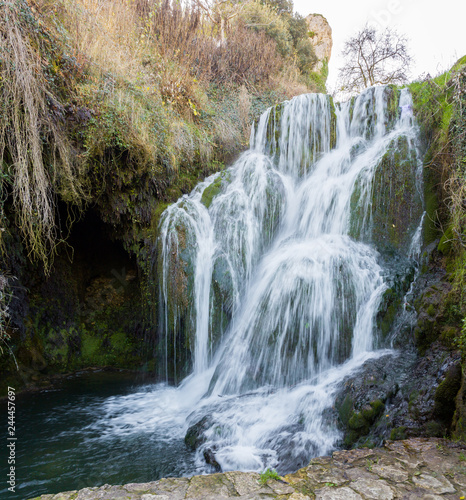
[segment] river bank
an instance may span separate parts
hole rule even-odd
[[[387,441],[382,448],[335,451],[331,457],[321,457],[313,459],[308,466],[280,479],[267,479],[255,472],[230,472],[186,478],[168,478],[153,482],[115,486],[106,485],[96,488],[90,488],[53,495],[43,495],[33,500],[111,500],[115,499],[142,500],[179,500],[186,499],[219,500],[233,497],[246,499],[315,500],[404,499],[463,499],[466,491],[466,445],[438,438],[417,438],[401,441]]]

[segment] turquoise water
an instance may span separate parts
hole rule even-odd
[[[0,452],[0,499],[22,500],[48,493],[55,493],[108,483],[113,484],[153,481],[162,477],[186,475],[188,470],[195,470],[194,459],[184,445],[183,436],[170,436],[170,448],[166,447],[157,432],[132,432],[129,423],[127,435],[121,432],[107,436],[99,423],[106,405],[114,396],[123,397],[153,391],[156,386],[144,384],[133,375],[100,372],[80,375],[63,380],[55,389],[33,393],[17,395],[16,402],[17,443],[16,448],[16,493],[8,492],[6,434],[7,418],[6,401],[0,401],[0,413],[3,417],[0,423],[0,432],[4,439]]]

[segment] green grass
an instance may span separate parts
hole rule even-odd
[[[262,485],[266,484],[268,480],[272,479],[276,480],[280,480],[281,479],[277,472],[273,469],[268,468],[260,474],[260,480],[259,480]]]

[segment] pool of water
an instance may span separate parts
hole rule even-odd
[[[0,433],[5,438],[0,450],[0,497],[11,500],[28,499],[42,494],[73,490],[107,483],[112,484],[153,481],[162,477],[186,475],[187,471],[195,471],[194,455],[188,451],[184,443],[184,430],[182,425],[176,435],[169,435],[160,420],[152,423],[147,415],[140,415],[140,426],[148,425],[147,432],[134,432],[135,414],[127,425],[120,420],[125,416],[109,411],[114,397],[131,399],[127,402],[136,409],[138,399],[146,396],[157,398],[158,387],[165,395],[168,389],[165,385],[144,384],[133,375],[114,373],[100,372],[89,374],[82,374],[65,379],[52,389],[39,392],[16,395],[16,489],[14,493],[8,491],[7,476],[7,462],[9,451],[6,447],[7,410],[5,401],[0,401],[0,415],[5,416],[0,423]],[[118,420],[118,432],[108,432],[112,427],[112,419]],[[107,425],[101,426],[104,418]],[[171,446],[166,446],[168,440]]]

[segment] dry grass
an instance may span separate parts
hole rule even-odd
[[[217,47],[212,62],[212,78],[218,82],[233,82],[241,84],[270,84],[271,77],[279,73],[284,61],[277,51],[276,43],[265,34],[248,30],[243,23],[238,22],[233,29],[229,31],[226,43]]]
[[[243,143],[248,144],[249,140],[251,124],[250,114],[251,110],[251,97],[245,85],[241,85],[238,98],[238,108],[241,130],[243,138]]]
[[[26,18],[27,12],[24,8],[24,2],[8,2],[2,8],[3,12],[0,18],[0,51],[2,55],[2,64],[0,68],[0,90],[2,111],[0,121],[0,160],[3,165],[11,165],[9,174],[12,180],[13,196],[17,214],[17,223],[20,227],[31,256],[40,258],[48,269],[57,239],[57,233],[54,209],[53,189],[60,187],[69,199],[78,199],[80,195],[71,153],[70,147],[55,118],[51,115],[50,108],[56,102],[45,79],[39,48],[40,40]]]
[[[228,29],[224,43],[218,40],[214,26],[195,7],[183,8],[174,0],[61,0],[17,0],[2,3],[0,15],[0,49],[1,53],[0,74],[0,159],[4,165],[0,181],[0,201],[12,194],[16,219],[31,257],[43,261],[48,272],[60,234],[56,219],[56,199],[78,204],[95,195],[91,185],[96,179],[91,175],[112,147],[117,154],[124,150],[134,171],[150,172],[155,183],[175,178],[180,165],[187,165],[194,160],[209,164],[218,160],[217,151],[227,157],[248,141],[250,123],[251,95],[266,90],[278,90],[290,97],[307,89],[299,83],[299,72],[290,70],[277,50],[277,43],[263,32],[252,31],[240,18]],[[208,96],[212,88],[231,88],[237,102],[223,108]],[[71,108],[83,111],[87,118],[80,124],[70,123]],[[109,155],[105,169],[115,160]]]
[[[295,96],[317,90],[315,89],[310,89],[306,84],[302,83],[299,70],[295,65],[289,65],[284,67],[280,73],[272,78],[272,85],[280,90],[285,95],[288,100]]]

